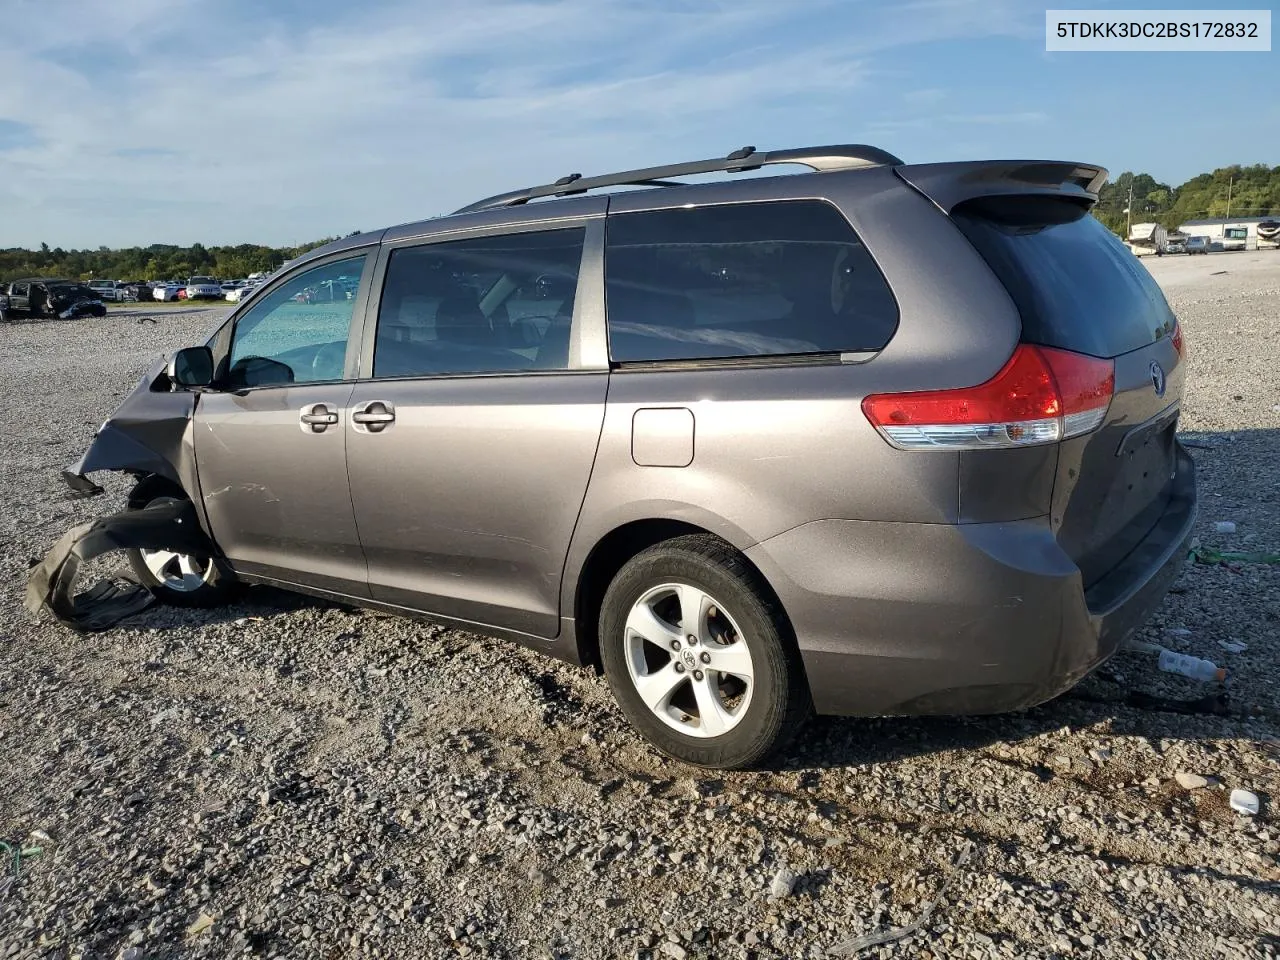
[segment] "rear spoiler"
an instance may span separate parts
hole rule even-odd
[[[1010,161],[984,161],[902,165],[894,168],[898,176],[948,214],[959,204],[975,198],[1018,194],[1071,199],[1091,207],[1098,199],[1098,192],[1108,175],[1107,169],[1094,165],[1055,161],[1014,160]]]

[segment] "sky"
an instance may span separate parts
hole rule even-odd
[[[167,243],[286,245],[440,215],[487,195],[580,172],[585,175],[716,156],[748,144],[764,149],[835,143],[874,143],[911,162],[1003,157],[1067,159],[1147,172],[1174,186],[1200,172],[1234,163],[1280,165],[1280,53],[1046,53],[1045,4],[1012,0],[261,0],[0,0],[0,246],[113,247]],[[1090,8],[1134,8],[1138,1],[1085,0]]]

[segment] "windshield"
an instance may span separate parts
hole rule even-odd
[[[1241,227],[1233,227],[1231,228],[1227,228],[1224,232],[1224,236],[1231,239],[1245,239],[1247,236],[1247,228]]]
[[[207,284],[211,285],[215,283],[214,279],[207,277],[193,277],[189,279],[188,283],[193,285],[200,284]]]

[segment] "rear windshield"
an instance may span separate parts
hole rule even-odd
[[[953,219],[1007,288],[1022,317],[1024,341],[1110,358],[1142,347],[1171,333],[1176,320],[1155,280],[1127,247],[1079,204],[1060,200],[1029,197],[1007,197],[972,200],[953,210]]]

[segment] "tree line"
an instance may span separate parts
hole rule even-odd
[[[102,246],[95,250],[66,250],[43,243],[36,251],[19,248],[0,249],[0,282],[25,277],[54,277],[84,280],[102,278],[132,281],[177,279],[183,281],[192,276],[210,276],[226,279],[246,278],[251,273],[273,270],[286,261],[336,238],[326,238],[294,247],[274,247],[252,244],[207,247],[198,243],[186,247],[163,244],[117,249]]]
[[[207,247],[197,243],[187,247],[162,244],[122,249],[66,250],[42,244],[38,250],[14,248],[0,250],[0,282],[27,276],[53,276],[77,279],[163,280],[205,275],[228,279],[247,277],[250,273],[272,270],[285,261],[336,238],[327,238],[295,247],[282,248],[251,244]],[[1234,165],[1199,175],[1176,187],[1155,180],[1150,174],[1125,172],[1104,184],[1094,214],[1108,227],[1123,237],[1129,215],[1125,211],[1132,195],[1132,222],[1158,222],[1170,229],[1193,219],[1280,217],[1280,167]]]
[[[1125,172],[1106,183],[1101,190],[1095,214],[1104,224],[1123,237],[1129,215],[1134,223],[1155,221],[1170,229],[1191,220],[1204,219],[1249,219],[1270,216],[1280,217],[1280,166],[1274,167],[1259,164],[1250,166],[1236,165],[1201,174],[1176,187],[1156,181],[1150,174]],[[1131,214],[1125,214],[1131,197],[1132,202]]]

